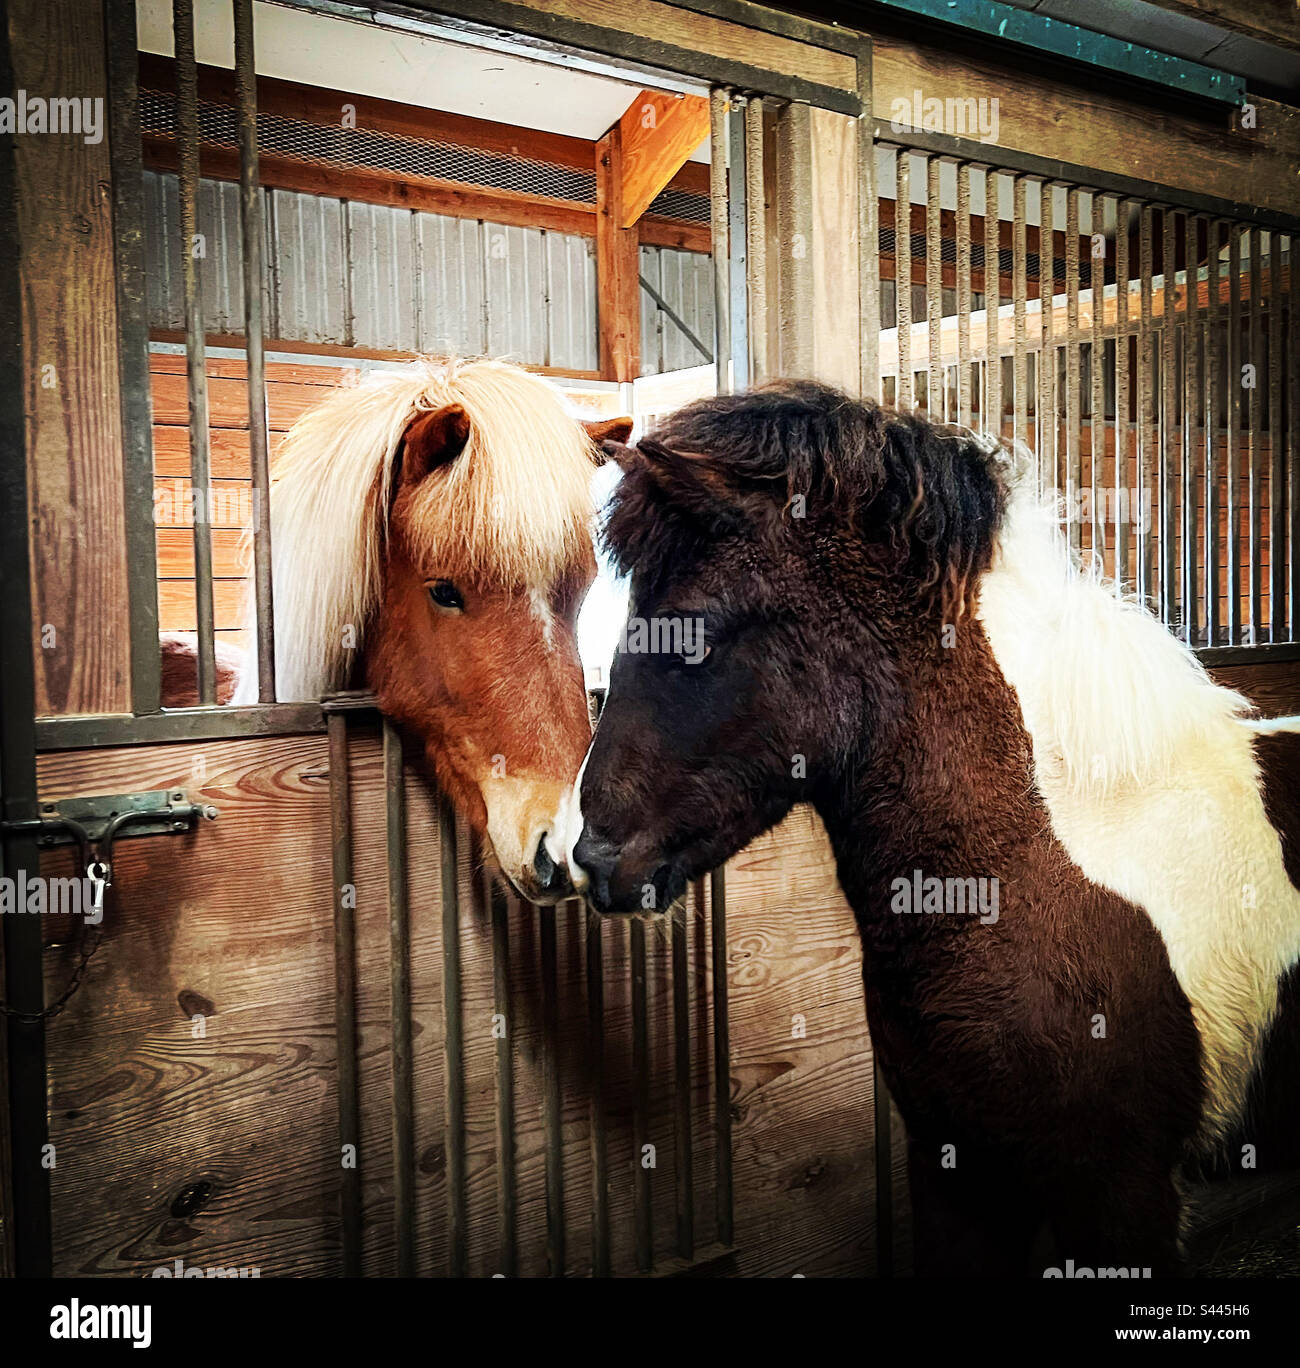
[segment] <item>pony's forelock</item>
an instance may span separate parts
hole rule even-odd
[[[403,520],[408,549],[417,562],[445,574],[523,589],[552,585],[588,554],[593,447],[548,382],[508,362],[495,360],[437,363],[421,359],[401,368],[369,372],[356,384],[340,386],[297,421],[283,439],[274,459],[271,513],[276,619],[277,692],[285,699],[311,698],[344,687],[382,593],[388,523],[404,433],[417,414],[458,403],[470,422],[466,450],[425,478],[413,493]],[[249,701],[246,686],[257,677],[251,661],[235,701]]]

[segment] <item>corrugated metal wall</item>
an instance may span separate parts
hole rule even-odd
[[[586,372],[597,368],[596,287],[592,243],[583,237],[462,219],[276,189],[263,192],[268,241],[266,306],[267,334],[271,339],[395,350],[507,355],[526,363]],[[206,330],[236,335],[242,331],[242,274],[237,185],[204,179],[200,187],[201,277]],[[176,179],[171,174],[145,173],[150,326],[180,330],[184,325]],[[708,257],[676,250],[644,248],[641,271],[702,338],[712,340],[712,276]],[[704,359],[643,291],[642,300],[643,374],[695,365]]]
[[[701,341],[711,347],[714,339],[714,280],[711,256],[669,248],[642,247],[640,251],[640,273],[651,284]],[[647,375],[688,368],[707,363],[712,358],[701,353],[643,289],[642,294],[641,374]]]

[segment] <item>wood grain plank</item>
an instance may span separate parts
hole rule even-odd
[[[37,714],[120,712],[130,710],[129,614],[126,572],[122,450],[108,139],[92,143],[74,133],[30,133],[14,139],[24,344],[28,380],[25,395],[34,618],[32,623]],[[17,0],[8,7],[15,89],[106,100],[103,18],[100,0]]]

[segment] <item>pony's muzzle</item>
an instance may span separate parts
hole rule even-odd
[[[600,913],[629,913],[663,910],[685,891],[686,881],[682,870],[676,862],[657,860],[644,861],[633,848],[620,847],[586,826],[574,847],[572,859],[575,883],[583,887],[591,905]]]
[[[574,889],[567,868],[553,858],[547,847],[547,833],[543,833],[537,843],[532,862],[532,889],[535,894],[534,901],[545,903],[557,902],[573,895]]]

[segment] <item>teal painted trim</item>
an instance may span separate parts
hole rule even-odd
[[[950,25],[1066,59],[1106,69],[1121,75],[1179,91],[1188,96],[1239,106],[1245,101],[1246,86],[1244,78],[1030,11],[1023,10],[992,0],[871,0],[884,8]]]

